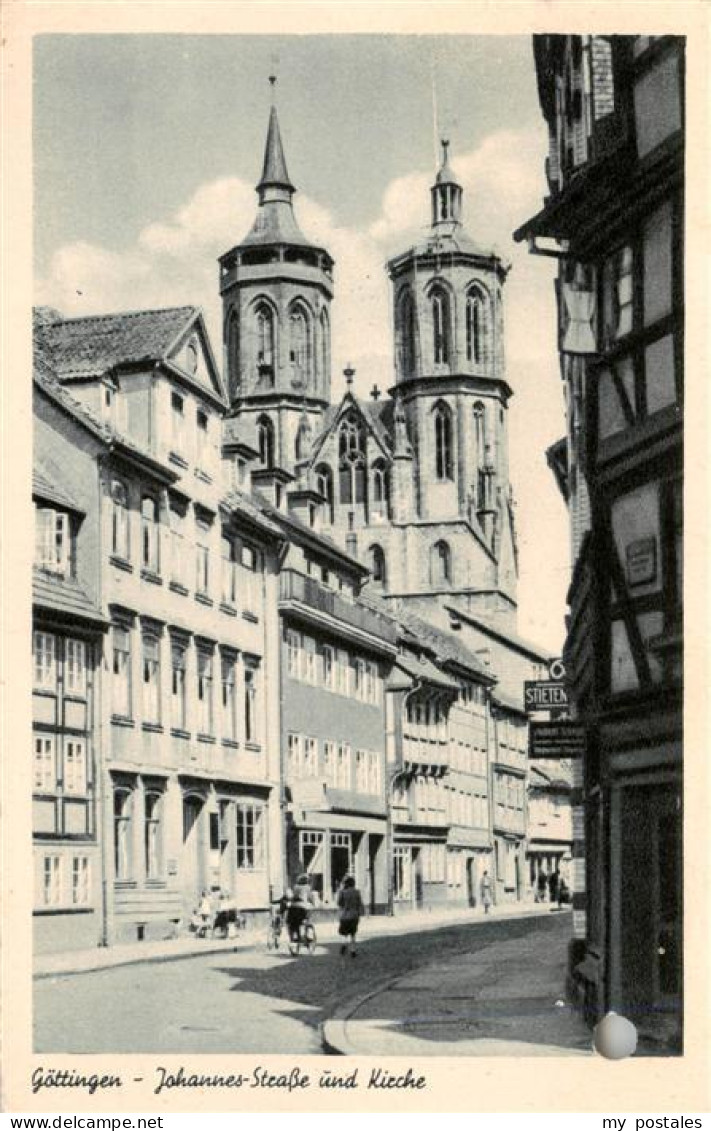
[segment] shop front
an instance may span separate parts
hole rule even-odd
[[[318,906],[328,909],[335,908],[339,889],[346,876],[352,875],[362,895],[364,904],[369,913],[383,913],[387,904],[387,876],[385,864],[386,818],[330,812],[304,811],[298,822],[289,814],[286,843],[288,884],[292,887],[301,873],[308,875]]]

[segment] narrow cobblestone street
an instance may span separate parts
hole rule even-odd
[[[405,931],[398,935],[364,938],[357,959],[341,959],[337,942],[327,940],[314,955],[291,958],[286,952],[273,956],[260,947],[155,963],[142,963],[73,975],[59,975],[38,980],[35,987],[35,1049],[39,1052],[220,1052],[317,1054],[323,1051],[321,1026],[358,1046],[350,1049],[333,1044],[331,1050],[397,1054],[416,1051],[420,1055],[493,1053],[485,1038],[499,1043],[493,1051],[508,1052],[501,1042],[527,1043],[526,1054],[536,1054],[536,1043],[561,1051],[585,1051],[590,1042],[583,1025],[564,1007],[555,1004],[563,995],[565,950],[571,927],[568,914],[553,914],[512,918]],[[351,1005],[356,1015],[343,1026],[342,1014]]]

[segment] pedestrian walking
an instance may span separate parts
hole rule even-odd
[[[546,898],[548,883],[548,876],[544,869],[538,873],[536,888],[535,902],[545,902]]]
[[[337,897],[337,903],[339,910],[339,934],[344,940],[340,950],[341,955],[345,956],[350,941],[351,958],[356,958],[356,939],[360,918],[365,911],[360,891],[356,886],[354,877],[349,875],[344,878],[343,883]]]
[[[486,914],[488,914],[492,903],[492,884],[487,870],[485,870],[482,876],[480,884],[480,890],[481,900]]]
[[[550,902],[553,903],[557,902],[559,882],[559,873],[556,869],[549,877],[549,890]]]

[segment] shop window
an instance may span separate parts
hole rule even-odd
[[[264,808],[260,803],[240,802],[235,805],[236,817],[236,861],[237,869],[252,871],[264,868],[265,860],[264,829]]]
[[[339,889],[345,876],[353,874],[352,834],[332,832],[330,836],[331,862],[331,885],[334,895]]]
[[[319,897],[323,898],[324,888],[324,833],[320,831],[302,830],[299,834],[299,855],[301,866],[310,879],[312,890],[318,893]]]
[[[409,845],[395,845],[393,853],[393,893],[396,901],[409,901],[412,897],[412,851]]]

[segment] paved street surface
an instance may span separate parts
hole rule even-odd
[[[567,1008],[554,1005],[562,997],[566,946],[570,933],[570,915],[550,913],[545,915],[473,921],[423,930],[405,930],[394,936],[364,937],[357,959],[341,959],[336,941],[328,938],[313,956],[269,955],[263,948],[223,950],[175,961],[140,963],[80,974],[46,977],[35,982],[35,1049],[39,1052],[167,1052],[322,1053],[321,1024],[326,1021],[335,1051],[424,1055],[511,1052],[535,1056],[540,1045],[544,1052],[589,1051],[589,1033]],[[506,1042],[492,1050],[485,1041]],[[356,1010],[353,1019],[342,1016]]]

